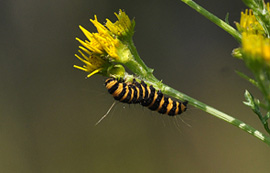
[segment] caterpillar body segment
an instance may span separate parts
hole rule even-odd
[[[105,83],[105,85],[109,93],[117,100],[124,103],[133,104],[139,103],[143,106],[148,107],[150,110],[157,111],[162,114],[168,114],[166,115],[174,116],[181,113],[186,111],[188,102],[186,101],[182,103],[182,102],[175,101],[168,97],[165,97],[161,91],[159,90],[157,91],[153,86],[149,86],[143,81],[142,80],[140,84],[134,79],[132,83],[128,83],[121,81],[116,80],[118,79],[112,78],[108,78]]]

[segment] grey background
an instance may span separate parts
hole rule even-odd
[[[66,172],[214,172],[269,172],[269,146],[242,131],[193,107],[177,118],[173,118],[153,112],[138,105],[127,105],[118,103],[103,122],[97,126],[93,126],[107,111],[114,101],[104,87],[105,78],[97,75],[86,80],[86,74],[73,68],[73,64],[81,64],[74,56],[79,45],[74,37],[85,38],[77,26],[81,25],[93,32],[94,28],[89,21],[96,13],[100,22],[108,18],[115,22],[114,13],[123,8],[131,18],[135,17],[136,23],[134,40],[140,55],[148,66],[155,69],[154,74],[165,83],[191,96],[238,118],[264,132],[263,128],[251,110],[242,104],[244,91],[248,89],[256,96],[260,98],[260,93],[247,82],[239,77],[234,71],[238,70],[250,74],[242,62],[230,56],[232,49],[238,47],[238,43],[228,34],[197,13],[179,0],[162,1],[106,0],[69,0],[49,0],[45,1],[23,0],[0,0],[1,39],[0,56],[0,171],[8,173],[25,172],[43,173]],[[230,13],[230,24],[239,20],[240,12],[246,8],[241,1],[195,0],[200,4],[221,18],[225,18],[227,12]]]

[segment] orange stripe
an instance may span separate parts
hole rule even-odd
[[[187,107],[183,104],[181,104],[181,111],[184,112],[186,108]]]
[[[107,83],[106,87],[108,90],[112,88],[111,87],[117,83],[117,81],[116,80],[112,80],[114,81],[109,81],[111,82]]]
[[[154,97],[152,103],[147,107],[151,107],[154,103],[155,101],[158,96],[157,92],[155,91]],[[149,94],[150,96],[150,93]]]
[[[151,90],[149,86],[147,84],[147,87],[146,87],[148,91],[148,99],[151,93]]]
[[[160,104],[157,110],[155,111],[159,111],[161,109],[163,104],[164,104],[165,100],[164,101],[164,96],[163,96],[160,102]]]
[[[127,97],[127,96],[129,92],[128,87],[128,86],[127,84],[125,88],[126,90],[124,96],[119,100],[122,101]],[[120,93],[119,92],[119,94],[120,94]]]
[[[168,98],[168,102],[169,102],[167,106],[167,110],[166,114],[170,113],[169,112],[173,107],[173,100],[170,98]]]
[[[134,90],[131,86],[130,89],[131,87],[131,93],[130,100],[128,102],[130,103],[132,100],[134,96]]]
[[[135,87],[137,91],[137,96],[136,100],[137,102],[140,96],[140,92],[139,88],[135,86]]]
[[[145,89],[140,83],[142,90],[143,94],[142,92],[142,97],[144,100],[145,96]]]
[[[178,114],[179,112],[179,104],[181,103],[177,102],[176,103],[176,108],[175,113]]]
[[[117,90],[114,90],[116,91],[112,94],[115,98],[116,97],[122,92],[123,88],[123,83],[119,83]]]

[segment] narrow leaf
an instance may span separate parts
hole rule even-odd
[[[245,79],[258,88],[259,88],[258,83],[253,79],[249,77],[241,72],[237,71],[235,71],[239,76]]]

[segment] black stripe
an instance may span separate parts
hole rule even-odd
[[[105,82],[105,86],[108,86],[106,85],[112,81],[117,80],[113,78],[108,78]]]
[[[185,106],[184,110],[180,110],[183,112],[185,112],[187,108],[188,101],[184,101],[182,104]]]
[[[158,89],[157,94],[158,95],[154,102],[152,106],[149,107],[150,110],[157,110],[159,108],[161,100],[162,100],[163,95],[161,91],[159,90]]]
[[[125,95],[126,91],[126,83],[122,83],[123,85],[122,89],[119,95],[115,96],[114,98],[117,100],[121,100],[124,95]]]
[[[179,102],[178,110],[177,114],[181,114],[183,112],[182,108],[181,108],[183,103]]]
[[[145,100],[143,99],[148,99],[149,95],[148,88],[147,90],[148,86],[143,82],[145,81],[141,81],[141,87],[143,87],[145,91],[144,93],[144,97],[141,99]]]
[[[173,103],[173,106],[169,112],[168,111],[168,115],[172,116],[176,115],[176,110],[177,106],[176,108],[177,102],[175,101],[173,101],[172,105]],[[179,104],[181,104],[180,102]]]
[[[116,89],[117,91],[119,84],[118,80],[114,85],[109,88],[108,87],[108,91],[111,95],[112,94],[115,92]],[[114,82],[114,80],[109,80],[111,81],[106,82],[106,88],[107,86],[110,82]]]
[[[131,103],[129,101],[131,98],[132,90],[130,86],[128,84],[126,88],[128,88],[127,93],[128,91],[128,93],[125,99],[120,102],[127,103]]]
[[[156,90],[154,89],[152,85],[149,87],[147,85],[147,88],[150,88],[150,92],[149,97],[145,97],[142,102],[142,105],[145,106],[149,106],[153,101]]]
[[[133,92],[133,96],[131,102],[132,103],[137,103],[137,99],[139,92],[138,94],[137,87],[133,85],[130,85],[131,89],[135,92]]]
[[[165,114],[167,111],[167,107],[169,102],[167,97],[164,97],[164,102],[161,108],[158,112],[162,114]]]
[[[143,92],[142,85],[140,83],[136,82],[134,83],[135,87],[137,87],[139,90],[139,94],[138,92],[139,97],[136,101],[135,103],[138,103],[142,101],[143,99]]]

